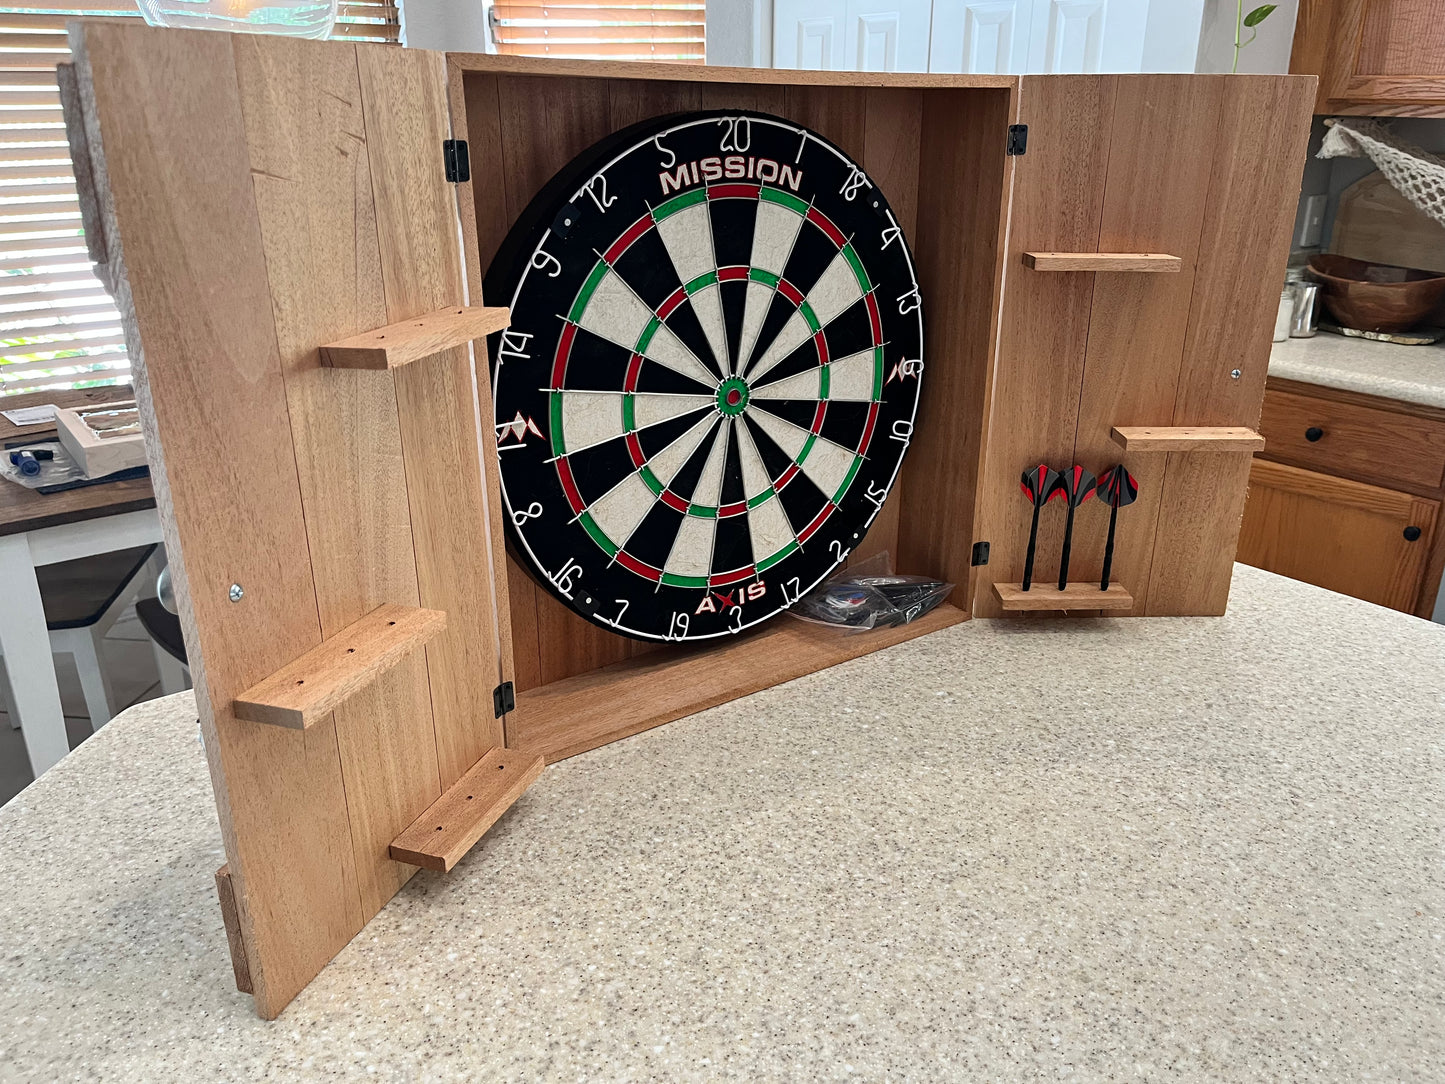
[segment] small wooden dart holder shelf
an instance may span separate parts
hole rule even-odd
[[[1249,467],[1244,445],[1167,444],[1111,435],[1118,419],[1161,426],[1252,427],[1259,416],[1274,308],[1315,90],[1299,77],[895,75],[551,61],[188,31],[86,19],[71,25],[74,65],[61,79],[89,250],[123,314],[228,859],[217,879],[238,983],[273,1018],[418,869],[450,870],[549,762],[975,616],[998,616],[1021,570],[1029,519],[1016,491],[1019,471],[1042,460],[1101,468],[1122,457],[1141,482],[1140,498],[1121,519],[1109,605],[1151,615],[1222,612]],[[857,636],[784,618],[714,647],[636,643],[587,624],[556,603],[507,557],[485,356],[474,341],[505,326],[507,298],[482,297],[482,272],[534,193],[579,152],[637,120],[713,107],[763,110],[808,126],[847,150],[887,195],[912,249],[927,312],[924,388],[899,480],[852,560],[889,550],[899,571],[936,574],[958,585],[949,601],[914,624]],[[1103,523],[1082,509],[1074,532],[1074,578],[1097,583]],[[1026,155],[1005,154],[1014,124],[1030,126]],[[1057,552],[1059,526],[1049,520],[1038,552]],[[447,180],[465,154],[470,180]]]
[[[1096,581],[1092,583],[1070,583],[1063,590],[1052,585],[1035,583],[1026,591],[1021,584],[994,583],[995,593],[1003,610],[1021,612],[1036,611],[1129,611],[1135,606],[1133,596],[1117,583],[1111,583],[1106,591]]]

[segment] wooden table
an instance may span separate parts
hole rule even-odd
[[[37,777],[68,753],[69,745],[35,568],[39,566],[162,541],[150,479],[143,478],[102,484],[49,495],[40,494],[6,480],[0,480],[0,650],[9,679],[8,701],[14,722],[21,726],[33,772]],[[126,386],[0,397],[0,411],[38,405],[79,406],[132,398],[133,390]],[[0,416],[0,448],[18,440],[54,438],[53,422],[19,428]]]

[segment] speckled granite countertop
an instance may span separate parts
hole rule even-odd
[[[421,872],[275,1023],[261,1022],[233,985],[211,876],[223,857],[189,695],[132,708],[0,812],[0,1078],[26,1080],[835,1080],[1439,1081],[1445,1074],[1445,747],[1445,628],[1240,566],[1226,619],[970,622],[555,765],[449,877]]]
[[[1445,409],[1445,344],[1426,346],[1406,346],[1338,335],[1323,331],[1311,338],[1294,338],[1272,344],[1268,374],[1272,376]]]

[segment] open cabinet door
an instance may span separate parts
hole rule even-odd
[[[274,1017],[403,885],[417,867],[391,858],[393,842],[504,740],[493,697],[501,678],[498,585],[479,456],[476,384],[466,342],[397,368],[363,371],[323,367],[319,346],[464,303],[455,191],[445,178],[442,143],[449,135],[442,56],[392,47],[150,28],[89,20],[71,28],[81,112],[94,176],[88,230],[101,232],[132,359],[226,849],[234,946],[262,1017]],[[256,722],[254,687],[303,660],[320,675],[298,697],[329,681],[287,725]]]
[[[1041,463],[1062,471],[1078,463],[1096,475],[1122,462],[1139,483],[1138,501],[1120,511],[1112,577],[1132,595],[1132,614],[1201,615],[1224,613],[1254,444],[1237,433],[1258,423],[1275,315],[1305,156],[1314,83],[1305,76],[1023,76],[1018,121],[1028,125],[1027,151],[1015,163],[995,378],[976,540],[991,542],[989,564],[981,569],[973,614],[997,617],[1003,608],[993,586],[1021,580],[1033,508],[1019,493],[1020,473]],[[1099,587],[1109,512],[1098,501],[1078,509],[1069,581]],[[1216,436],[1179,452],[1125,447],[1115,427],[1211,427]],[[1065,517],[1056,501],[1041,516],[1035,582],[1047,587],[1058,571]],[[1133,259],[1099,264],[1098,254],[1132,254]],[[1030,253],[1062,253],[1085,258],[1045,260]]]

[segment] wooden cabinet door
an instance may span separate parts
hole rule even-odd
[[[1019,494],[1020,473],[1043,463],[1061,470],[1077,464],[1097,475],[1121,462],[1139,483],[1139,501],[1120,514],[1111,575],[1134,598],[1133,614],[1158,616],[1219,614],[1225,611],[1249,468],[1248,453],[1208,451],[1173,453],[1123,451],[1111,434],[1118,426],[1256,426],[1260,415],[1277,293],[1294,219],[1314,88],[1309,80],[1286,76],[1024,76],[1020,78],[1018,121],[1030,126],[1027,153],[1014,159],[1001,307],[974,541],[990,543],[989,561],[975,570],[974,615],[993,618],[1002,612],[993,585],[1020,582],[1031,528],[1031,507]],[[1181,270],[1173,274],[1039,270],[1025,259],[1029,252],[1166,253],[1180,258]],[[1079,511],[1072,538],[1070,574],[1079,583],[1101,575],[1109,516],[1092,501]],[[1059,569],[1064,521],[1055,504],[1040,519],[1034,574],[1044,582]]]
[[[1241,562],[1405,612],[1415,612],[1440,511],[1440,502],[1263,460],[1254,460],[1237,559]]]
[[[1316,112],[1391,113],[1438,115],[1445,109],[1445,24],[1439,0],[1333,0],[1332,4],[1318,1],[1301,5],[1295,33],[1290,71],[1297,74],[1317,74],[1321,78]]]

